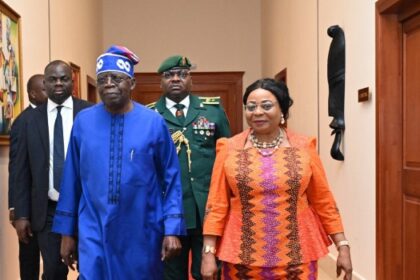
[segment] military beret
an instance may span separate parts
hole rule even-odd
[[[168,58],[163,61],[157,71],[158,73],[162,73],[175,67],[186,68],[190,69],[191,65],[190,61],[187,57],[178,55],[176,55]]]

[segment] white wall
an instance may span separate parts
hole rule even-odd
[[[140,63],[136,68],[136,72],[155,72],[163,60],[169,56],[176,54],[184,55],[190,58],[192,62],[198,66],[197,71],[245,71],[244,80],[244,87],[260,77],[261,73],[261,44],[260,31],[261,21],[260,0],[211,0],[180,0],[176,1],[168,0],[125,0],[123,5],[115,5],[115,1],[109,0],[103,0],[103,10],[104,50],[112,44],[122,44],[133,50],[141,59]]]
[[[86,75],[96,79],[96,58],[102,51],[102,0],[82,0],[62,1],[50,0],[51,32],[51,60],[58,59],[74,63],[81,67],[81,80],[82,98],[87,99],[87,82]]]
[[[262,73],[266,76],[272,76],[284,67],[288,69],[287,77],[291,94],[295,101],[289,123],[291,128],[307,134],[319,136],[319,151],[344,221],[346,234],[352,245],[351,249],[354,269],[359,279],[375,279],[375,113],[374,98],[366,103],[357,103],[357,90],[367,86],[372,90],[375,88],[375,60],[374,1],[355,0],[351,1],[337,0],[286,0],[282,1],[272,0],[263,0],[262,5]],[[329,125],[331,119],[328,115],[327,57],[331,39],[326,33],[328,26],[339,24],[344,29],[346,37],[346,97],[345,112],[346,130],[344,138],[344,148],[345,162],[339,162],[332,159],[329,154],[333,139]],[[330,261],[337,255],[335,249],[331,248]],[[321,262],[327,265],[332,262]]]
[[[320,146],[320,153],[326,169],[345,223],[346,233],[352,245],[352,254],[355,271],[366,279],[375,279],[375,250],[375,233],[376,229],[375,216],[375,176],[376,172],[375,165],[375,92],[372,93],[373,98],[367,103],[357,103],[357,90],[368,86],[372,92],[375,88],[375,1],[355,0],[351,1],[339,0],[320,0],[319,5],[319,21],[320,63],[319,67],[320,77],[320,133],[321,137]],[[325,78],[327,73],[326,64],[329,45],[332,39],[326,35],[327,27],[336,24],[340,25],[346,34],[346,85],[345,92],[346,96],[345,113],[346,130],[344,137],[344,149],[345,161],[342,163],[332,160],[329,153],[333,138],[328,136],[331,130],[327,127],[330,121],[327,108],[328,100],[328,85]]]
[[[261,2],[262,4],[262,73],[264,77],[272,77],[284,68],[287,68],[287,82],[294,104],[290,110],[290,118],[287,124],[292,128],[298,129],[299,132],[309,135],[317,136],[318,111],[317,76],[317,10],[316,1],[304,1],[306,0],[292,1],[265,0]]]
[[[101,0],[87,1],[82,0],[66,1],[43,0],[31,1],[8,0],[4,1],[21,16],[22,61],[21,65],[24,97],[24,108],[29,104],[26,94],[26,83],[29,77],[37,73],[43,73],[45,67],[51,59],[59,59],[76,63],[81,67],[82,76],[82,97],[86,98],[86,73],[95,78],[95,63],[97,55],[101,52],[102,38],[102,18]],[[19,279],[18,266],[18,250],[16,233],[8,222],[7,196],[8,184],[7,186],[8,173],[7,169],[9,148],[5,146],[0,146],[0,275],[0,279]],[[51,17],[49,22],[49,1],[51,10]],[[50,41],[50,30],[51,32],[51,44]]]

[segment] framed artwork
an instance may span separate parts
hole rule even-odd
[[[80,66],[77,65],[71,62],[69,62],[70,65],[72,69],[73,88],[73,96],[78,97],[76,98],[81,98],[81,77]]]
[[[13,122],[22,110],[23,104],[22,76],[21,63],[21,48],[20,25],[20,16],[7,5],[4,2],[0,1],[0,145],[8,145],[10,130]]]

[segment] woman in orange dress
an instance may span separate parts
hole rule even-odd
[[[337,275],[344,269],[344,279],[351,279],[352,269],[349,244],[345,237],[341,219],[334,199],[327,182],[326,176],[316,149],[316,140],[297,134],[285,128],[285,122],[288,116],[289,108],[293,103],[285,84],[271,79],[260,79],[247,88],[243,98],[247,123],[250,128],[228,139],[224,138],[218,140],[216,161],[214,165],[203,230],[204,238],[203,254],[201,271],[204,279],[217,279],[216,256],[222,261],[222,279],[317,279],[317,260],[329,252],[327,248],[334,241],[338,251],[337,266]]]

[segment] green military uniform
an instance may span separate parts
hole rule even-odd
[[[178,120],[166,107],[165,97],[161,97],[159,101],[148,106],[161,114],[166,121],[171,134],[173,135],[177,132],[182,132],[183,136],[188,140],[188,144],[184,143],[181,139],[175,142],[175,146],[180,147],[179,154],[182,177],[184,209],[187,229],[193,229],[201,226],[198,222],[202,223],[209,190],[210,181],[215,155],[216,139],[223,137],[230,137],[230,131],[229,124],[224,111],[219,102],[219,98],[206,98],[190,95],[190,103],[184,124],[180,124]],[[190,151],[190,158],[187,152],[189,146]]]
[[[225,113],[220,103],[220,98],[198,97],[193,95],[189,95],[190,103],[183,125],[166,107],[166,103],[164,95],[155,103],[147,105],[161,114],[166,121],[175,144],[179,149],[178,157],[180,162],[182,179],[184,213],[187,227],[189,234],[196,234],[202,243],[202,226],[204,215],[205,207],[207,200],[212,170],[215,158],[216,139],[230,136],[230,130],[228,121]],[[188,263],[182,263],[182,259],[177,264],[176,259],[170,262],[173,268],[179,269],[181,275]],[[199,266],[194,269],[200,271],[201,259],[193,260],[193,266]],[[175,279],[173,276],[166,279]]]

